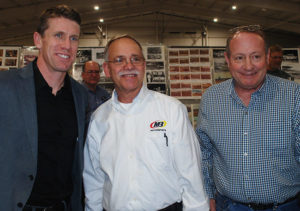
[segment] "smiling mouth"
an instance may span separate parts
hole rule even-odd
[[[63,54],[57,54],[58,56],[64,59],[66,59],[70,58],[70,56]]]
[[[139,72],[135,70],[131,71],[125,71],[119,72],[119,76],[122,77],[137,77],[139,74]]]
[[[121,77],[137,77],[137,74],[123,74],[125,75],[121,75]]]
[[[242,75],[247,76],[252,76],[256,75],[257,72],[245,72],[247,73],[242,73]]]

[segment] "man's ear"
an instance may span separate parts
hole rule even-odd
[[[228,67],[229,65],[229,64],[230,60],[229,62],[230,59],[227,53],[228,52],[224,52],[224,56]]]
[[[42,47],[42,39],[41,35],[37,32],[34,32],[33,37],[35,46],[39,49]]]
[[[106,63],[105,61],[102,65],[104,72],[106,77],[111,77],[110,72],[108,65],[107,61]]]

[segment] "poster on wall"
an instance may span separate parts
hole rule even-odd
[[[146,61],[146,66],[145,81],[147,85],[148,88],[155,91],[166,94],[167,92],[166,80],[165,63],[164,47],[162,46],[143,46],[143,51]]]
[[[82,73],[83,63],[74,63],[73,66],[72,72],[72,76],[75,80],[80,81],[82,80],[81,73]]]
[[[9,70],[7,69],[14,68],[18,68],[19,66],[19,59],[20,47],[16,47],[2,46],[4,47],[0,47],[0,71]]]
[[[70,72],[69,72],[72,77],[76,80],[80,82],[82,81],[81,72],[82,74],[82,68],[85,62],[92,60],[92,49],[90,48],[78,48],[75,61],[73,64],[73,66]]]
[[[35,60],[34,59],[38,57],[39,52],[39,48],[38,50],[35,46],[24,46],[23,48],[22,46],[20,60],[21,62],[20,67],[24,67],[25,66],[31,62]]]
[[[98,62],[100,66],[101,64],[101,67],[104,61],[104,52],[105,48],[93,48],[92,51],[92,60]]]
[[[182,99],[195,99],[201,98],[202,94],[208,87],[212,85],[211,56],[210,49],[206,48],[169,48],[168,51],[169,76],[170,84],[170,95]]]
[[[76,55],[76,61],[74,62],[79,63],[86,63],[84,62],[88,61],[92,59],[92,50],[90,48],[88,49],[79,48]]]
[[[284,71],[293,77],[296,82],[300,83],[300,68],[299,53],[299,49],[297,48],[285,48],[283,49],[283,53],[282,70]]]
[[[101,48],[92,48],[92,60],[97,62],[100,66],[101,73],[100,74],[100,80],[101,84],[103,82],[112,83],[111,79],[106,77],[104,72],[103,69],[102,65],[104,61],[104,52],[105,48],[103,47],[99,47]]]
[[[230,73],[224,56],[225,48],[220,48],[216,49],[213,49],[213,75],[215,83],[219,83],[231,78],[231,74]]]
[[[185,103],[186,109],[187,107],[188,115],[188,116],[191,122],[193,127],[194,127],[195,130],[197,126],[198,115],[199,107],[199,103],[195,104],[189,104]]]

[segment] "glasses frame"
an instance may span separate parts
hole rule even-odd
[[[142,56],[132,56],[129,58],[129,62],[127,58],[122,56],[117,56],[119,57],[114,58],[114,60],[108,60],[105,62],[112,63],[115,65],[120,66],[124,66],[126,65],[130,62],[131,65],[138,66],[143,65],[145,61],[145,58]],[[141,59],[141,63],[137,63],[135,64],[133,59],[135,58],[137,58]],[[122,58],[123,60],[123,62],[121,63],[119,63],[115,60],[118,58]]]

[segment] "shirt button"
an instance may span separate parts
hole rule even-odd
[[[34,176],[33,175],[29,175],[29,179],[32,181],[34,178]]]
[[[248,132],[244,132],[244,135],[248,135]]]
[[[244,156],[248,156],[248,153],[246,152],[244,152]]]
[[[19,202],[18,204],[17,202],[17,206],[21,208],[22,206],[23,208],[23,203]]]

